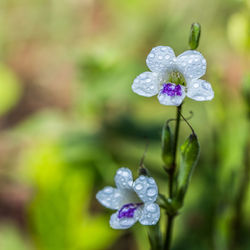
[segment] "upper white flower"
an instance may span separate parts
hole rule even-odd
[[[213,99],[214,93],[210,84],[204,80],[198,79],[206,73],[206,61],[200,52],[193,50],[188,50],[176,57],[172,48],[165,46],[159,46],[152,49],[147,58],[146,63],[148,67],[152,72],[148,71],[143,73],[136,77],[132,85],[132,90],[136,93],[142,96],[150,97],[158,94],[159,102],[164,105],[172,105],[179,106],[185,97],[186,96],[197,101],[204,101]],[[181,76],[184,81],[185,79],[186,86],[170,81],[173,79],[173,75]]]
[[[158,188],[153,178],[141,175],[133,183],[133,179],[131,171],[127,168],[123,168],[118,169],[115,178],[116,188],[108,186],[103,189],[97,193],[96,197],[99,202],[104,206],[111,209],[118,210],[113,214],[111,215],[110,222],[110,226],[115,229],[126,229],[130,227],[138,221],[144,225],[153,225],[157,223],[160,217],[160,209],[157,203],[153,203],[156,201],[158,194]]]

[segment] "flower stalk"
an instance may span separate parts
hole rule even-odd
[[[176,165],[176,161],[177,151],[179,132],[180,126],[180,122],[182,105],[181,105],[177,107],[176,120],[175,132],[173,144],[173,160],[172,165],[168,172],[169,180],[169,195],[170,199],[173,199],[173,188]],[[165,237],[164,250],[169,250],[170,248],[172,235],[174,219],[175,215],[167,213],[167,226],[166,233]]]
[[[152,250],[170,250],[171,246],[174,223],[174,219],[183,205],[185,196],[188,188],[191,177],[199,157],[199,142],[194,130],[182,113],[183,99],[187,97],[196,101],[208,101],[214,98],[214,93],[210,84],[204,80],[200,79],[206,72],[206,61],[200,52],[193,50],[198,47],[200,35],[200,26],[196,23],[191,26],[189,43],[190,49],[176,57],[172,48],[165,46],[159,46],[152,49],[147,58],[146,62],[150,71],[146,71],[135,78],[132,85],[132,90],[139,95],[146,97],[150,97],[157,95],[159,102],[164,105],[172,106],[176,106],[176,119],[170,119],[164,124],[162,132],[162,159],[164,163],[164,169],[167,173],[168,177],[168,197],[162,194],[158,194],[158,187],[155,181],[151,176],[144,164],[147,146],[140,162],[139,167],[139,177],[133,182],[132,172],[126,168],[120,168],[115,175],[116,188],[107,187],[97,193],[96,198],[102,205],[117,211],[110,217],[110,226],[114,229],[127,229],[132,226],[138,221],[143,225],[149,226],[149,239]],[[191,134],[180,147],[180,154],[178,152],[178,144],[181,118],[184,120],[191,130]],[[167,216],[165,235],[164,240],[160,229],[160,207],[164,210]],[[175,120],[175,129],[173,134],[168,122]],[[180,161],[177,167],[177,156],[180,155]]]

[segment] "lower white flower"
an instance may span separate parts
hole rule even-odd
[[[97,193],[96,197],[99,202],[104,206],[111,209],[118,210],[113,214],[111,215],[110,222],[110,226],[115,229],[126,229],[132,226],[138,221],[143,225],[155,225],[158,221],[160,217],[160,210],[159,206],[155,202],[157,198],[158,194],[158,188],[155,180],[151,177],[140,175],[133,183],[133,179],[131,171],[127,168],[123,168],[119,168],[115,176],[115,181],[117,188],[115,188],[108,186],[103,189]]]
[[[206,61],[200,52],[193,50],[189,50],[176,57],[172,48],[165,46],[159,46],[152,49],[147,58],[146,62],[148,67],[151,71],[145,72],[136,77],[132,85],[132,90],[141,96],[150,97],[158,94],[159,102],[164,105],[172,105],[179,106],[185,97],[186,96],[197,101],[205,101],[213,99],[214,93],[210,84],[204,80],[198,79],[206,73]]]

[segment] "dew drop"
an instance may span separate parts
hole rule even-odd
[[[154,182],[153,178],[149,178],[148,181],[150,184],[155,184],[155,180]]]
[[[143,187],[142,184],[137,184],[135,187],[135,189],[139,191],[142,190]]]
[[[151,197],[155,195],[156,195],[157,192],[155,188],[149,188],[147,191],[147,195]]]
[[[126,219],[122,219],[121,221],[120,219],[120,223],[122,226],[126,226],[131,224],[130,221],[131,220]]]
[[[156,212],[156,205],[154,204],[149,204],[148,206],[147,204],[146,210],[152,213]]]
[[[109,194],[113,192],[113,189],[110,187],[106,187],[104,190],[104,192]]]
[[[128,177],[129,175],[130,174],[126,171],[123,171],[122,174],[124,177]]]

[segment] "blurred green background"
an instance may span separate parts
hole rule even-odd
[[[102,207],[95,199],[95,193],[106,185],[114,185],[113,178],[116,170],[122,166],[130,167],[136,177],[139,162],[148,140],[149,147],[145,163],[158,183],[161,193],[167,192],[166,177],[163,173],[160,148],[161,127],[165,120],[174,117],[176,108],[159,105],[157,98],[147,98],[136,95],[131,90],[132,81],[139,74],[147,70],[145,59],[152,47],[159,45],[170,45],[178,55],[187,49],[189,30],[192,22],[197,21],[202,25],[202,31],[199,49],[208,61],[207,73],[204,78],[211,83],[215,92],[215,98],[210,102],[185,101],[183,113],[187,117],[191,109],[194,113],[191,122],[199,138],[201,146],[201,155],[181,213],[175,222],[173,250],[193,249],[205,250],[250,249],[250,203],[249,170],[250,66],[250,0],[212,0],[208,1],[158,0],[151,1],[135,0],[0,0],[0,220],[0,250],[7,250],[138,250],[148,249],[147,234],[148,229],[138,224],[126,231],[115,231],[110,228],[108,222],[112,211]],[[182,122],[180,143],[191,133],[187,126]]]

